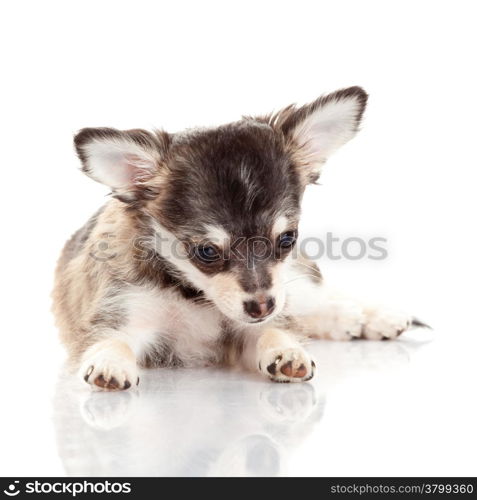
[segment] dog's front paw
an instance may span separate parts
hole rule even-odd
[[[272,380],[276,382],[301,382],[309,380],[314,376],[316,365],[305,350],[300,347],[295,348],[277,349],[270,349],[264,352],[261,357],[258,364],[260,372],[267,376]]]
[[[112,391],[129,389],[130,387],[139,383],[139,379],[137,366],[135,358],[130,356],[125,356],[120,352],[115,349],[106,348],[95,349],[84,357],[79,373],[83,380],[95,388]]]
[[[379,340],[394,339],[414,324],[412,317],[404,313],[390,309],[384,308],[370,308],[365,310],[365,315],[366,319],[363,328],[362,337],[371,340]]]

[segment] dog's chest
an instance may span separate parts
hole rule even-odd
[[[135,287],[125,297],[125,303],[127,311],[127,323],[125,327],[125,333],[133,344],[138,357],[151,356],[157,358],[157,364],[169,364],[174,361],[186,366],[196,366],[217,361],[221,355],[222,317],[215,307],[196,303],[191,300],[182,298],[178,293],[166,290],[151,290]]]

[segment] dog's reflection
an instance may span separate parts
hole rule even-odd
[[[343,342],[317,342],[310,347],[318,361],[317,381],[301,384],[275,384],[244,373],[209,368],[196,370],[163,369],[144,371],[139,390],[117,393],[91,392],[64,369],[60,375],[54,405],[54,415],[60,455],[68,475],[83,476],[272,476],[286,474],[287,461],[299,444],[311,434],[324,409],[324,392],[349,376],[355,376],[361,372],[379,372],[381,377],[389,370],[407,363],[410,353],[419,345],[405,342]]]
[[[142,375],[140,390],[117,393],[93,392],[81,387],[65,366],[59,381],[55,398],[55,420],[59,449],[67,474],[84,476],[99,475],[121,475],[212,476],[228,475],[269,476],[284,474],[288,447],[296,445],[310,433],[320,417],[323,405],[312,384],[277,384],[248,377],[243,374],[218,370],[150,370]]]

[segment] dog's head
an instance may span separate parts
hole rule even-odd
[[[202,129],[173,134],[140,130],[120,131],[110,128],[82,129],[75,138],[75,144],[85,172],[94,179],[111,187],[115,197],[122,201],[129,212],[140,212],[143,220],[147,220],[154,238],[154,249],[164,257],[184,280],[203,292],[227,317],[240,322],[257,323],[270,319],[282,309],[285,299],[282,268],[296,242],[301,199],[306,185],[317,180],[322,166],[330,154],[353,137],[357,130],[366,104],[367,95],[360,87],[351,87],[320,98],[304,107],[290,106],[272,115],[256,118],[249,118],[213,129]]]

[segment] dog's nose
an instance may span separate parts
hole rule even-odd
[[[244,309],[247,314],[253,318],[257,319],[264,318],[271,314],[275,307],[275,298],[269,297],[264,299],[258,300],[252,300],[244,302]]]

